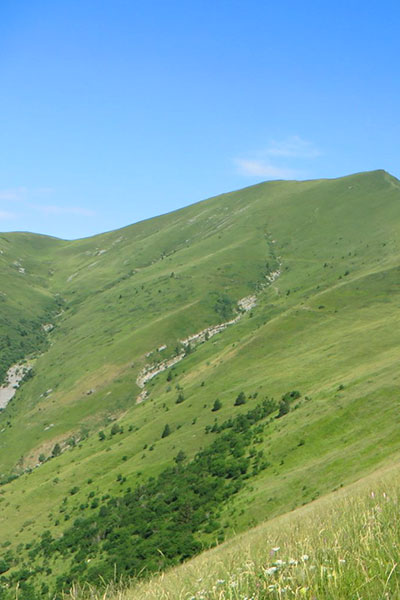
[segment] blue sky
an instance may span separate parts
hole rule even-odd
[[[400,72],[400,5],[396,2],[346,1],[188,0],[154,1],[92,0],[2,1],[0,8],[0,231],[27,230],[73,239],[113,229],[190,204],[207,197],[270,179],[335,177],[358,171],[383,168],[400,178]]]

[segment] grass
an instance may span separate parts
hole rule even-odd
[[[74,600],[220,600],[251,600],[293,598],[312,600],[380,600],[400,597],[400,573],[398,561],[398,548],[400,536],[400,522],[397,516],[399,501],[398,467],[387,472],[380,472],[344,489],[264,524],[182,565],[145,582],[126,584],[110,583],[103,591],[75,588],[69,597]]]
[[[303,394],[297,408],[282,419],[270,423],[259,445],[271,466],[254,477],[231,503],[220,508],[227,538],[347,484],[392,461],[400,449],[398,405],[399,290],[400,248],[398,236],[400,186],[396,179],[380,171],[333,180],[305,182],[271,182],[208,200],[174,213],[88,239],[70,242],[26,234],[5,234],[0,236],[2,291],[7,294],[2,315],[16,330],[31,309],[38,323],[51,322],[55,325],[42,349],[36,348],[35,376],[22,387],[0,418],[0,475],[21,474],[20,478],[0,487],[0,545],[9,543],[26,560],[25,546],[47,530],[59,536],[68,524],[60,510],[66,497],[69,519],[77,518],[90,493],[116,495],[161,472],[181,449],[190,457],[216,437],[204,428],[254,407],[265,395],[276,397],[296,388]],[[223,293],[235,300],[256,292],[258,305],[237,324],[203,344],[174,368],[171,383],[163,372],[148,384],[149,398],[138,406],[136,378],[143,366],[162,356],[156,352],[147,358],[145,354],[167,343],[163,356],[171,356],[179,339],[221,320],[214,307]],[[234,400],[242,389],[248,399],[244,407],[234,407]],[[281,276],[270,286],[266,278],[281,263]],[[109,436],[114,421],[124,427],[121,435]],[[49,458],[56,442],[64,449],[58,458]],[[176,405],[178,387],[183,389],[186,402]],[[168,422],[172,434],[161,441],[161,432]],[[216,414],[210,410],[218,397],[223,406]],[[63,564],[54,564],[52,578],[62,571]],[[107,440],[99,441],[98,430],[105,430]],[[48,459],[36,469],[41,453]],[[22,274],[13,262],[18,261],[26,271]],[[71,497],[69,490],[76,485],[80,490]]]

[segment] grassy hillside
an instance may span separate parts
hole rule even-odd
[[[400,583],[398,561],[399,520],[394,517],[399,502],[398,467],[385,472],[380,471],[356,484],[327,496],[306,506],[267,522],[204,554],[149,581],[122,586],[118,582],[110,582],[101,593],[88,586],[83,588],[75,587],[70,596],[71,600],[179,600],[187,599],[234,600],[249,598],[255,600],[289,598],[332,600],[396,598],[400,596]]]
[[[13,364],[38,351],[46,346],[46,336],[42,325],[49,321],[56,312],[58,304],[57,299],[49,290],[48,279],[51,272],[50,261],[46,259],[60,242],[56,239],[43,236],[28,234],[0,234],[0,266],[1,278],[0,301],[0,383],[4,379],[8,368]]]
[[[4,576],[13,577],[24,562],[41,568],[44,558],[29,559],[28,552],[45,530],[55,540],[78,518],[89,519],[113,499],[122,497],[175,464],[174,459],[182,450],[187,465],[224,435],[220,425],[250,411],[267,397],[276,403],[275,412],[263,418],[242,456],[250,461],[246,472],[230,477],[238,489],[215,509],[215,526],[206,531],[192,532],[201,548],[303,504],[391,462],[398,451],[398,377],[400,248],[397,233],[400,220],[400,182],[381,170],[334,180],[299,182],[270,182],[214,198],[164,216],[92,238],[68,242],[21,234],[9,234],[9,255],[3,271],[21,298],[16,320],[25,318],[31,302],[39,323],[50,322],[55,326],[35,363],[35,376],[24,384],[0,418],[0,475],[21,475],[1,488],[1,543],[15,553]],[[237,300],[256,295],[256,306],[219,334],[192,348],[180,362],[144,385],[149,397],[137,405],[137,397],[142,391],[136,381],[143,368],[182,353],[181,339],[238,315]],[[76,558],[72,552],[67,558],[54,554],[50,574],[39,570],[34,579],[41,585],[51,585]],[[301,397],[289,403],[287,414],[277,419],[281,396],[296,389]],[[99,541],[92,564],[114,561],[103,543]],[[11,263],[26,257],[26,273],[12,271]],[[234,405],[241,390],[246,404]],[[171,434],[161,437],[167,424]],[[222,406],[212,411],[217,398]]]

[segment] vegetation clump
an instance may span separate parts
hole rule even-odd
[[[169,424],[166,424],[161,435],[161,438],[164,438],[170,435],[171,434],[171,430]]]
[[[238,395],[235,400],[234,406],[239,406],[245,404],[246,400],[246,397],[243,391],[241,391]]]
[[[221,409],[222,408],[222,404],[220,400],[218,399],[216,399],[212,408],[212,412],[215,412]]]
[[[184,402],[185,398],[182,392],[180,392],[176,400],[176,404],[180,404],[180,403]]]
[[[400,597],[400,580],[397,573],[400,521],[394,517],[400,500],[397,468],[382,479],[380,474],[348,488],[344,496],[339,492],[317,501],[312,505],[287,514],[256,528],[212,551],[196,558],[188,564],[151,579],[147,582],[133,582],[125,591],[124,597],[134,600],[149,600],[202,597],[211,600],[251,599],[256,600],[290,598],[328,600],[360,598],[371,600]],[[100,592],[90,597],[96,600],[103,598]],[[111,593],[110,600],[117,600],[118,596]],[[83,593],[76,600],[85,600]]]
[[[223,321],[226,321],[232,318],[234,314],[234,308],[236,304],[228,295],[224,294],[219,296],[214,306],[214,309]]]
[[[299,399],[301,395],[300,392],[296,391],[291,391],[293,392],[288,392],[282,396],[282,398],[279,404],[279,411],[277,417],[278,418],[280,418],[287,414],[288,414],[291,409],[291,404],[294,400]]]
[[[173,465],[140,485],[120,496],[96,498],[93,489],[87,498],[92,499],[89,509],[83,504],[82,513],[64,532],[62,537],[54,537],[47,529],[38,541],[33,543],[28,553],[30,565],[21,564],[5,581],[10,587],[18,581],[23,581],[22,589],[28,589],[33,600],[37,597],[33,581],[42,563],[58,557],[63,559],[66,569],[57,579],[56,590],[58,594],[70,587],[74,581],[84,581],[99,584],[101,579],[112,579],[115,574],[142,577],[188,558],[224,539],[224,533],[219,520],[221,506],[226,504],[244,486],[251,469],[253,473],[268,466],[260,454],[254,451],[253,444],[262,431],[263,424],[256,425],[269,414],[272,404],[266,400],[247,413],[225,422],[217,430],[221,432],[230,428],[188,462],[183,451],[178,452]],[[17,564],[17,556],[11,553],[8,558],[11,565]],[[171,433],[167,423],[162,434]],[[76,487],[69,491],[72,496],[79,491]],[[119,473],[117,480],[123,483],[125,478]],[[61,508],[65,511],[67,498]],[[85,514],[88,509],[93,514]],[[26,574],[21,578],[22,570]]]

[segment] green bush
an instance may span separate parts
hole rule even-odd
[[[59,456],[61,453],[61,448],[59,444],[60,443],[56,443],[53,448],[52,451],[52,456],[55,457]]]
[[[243,391],[241,391],[237,397],[235,401],[234,406],[238,406],[242,405],[246,403],[246,397]]]
[[[161,438],[164,438],[170,435],[171,432],[170,427],[168,424],[166,424],[162,433]]]
[[[185,398],[183,394],[184,393],[179,393],[179,394],[176,400],[176,404],[180,404],[180,403],[184,402]]]
[[[215,412],[221,409],[222,405],[221,401],[218,399],[216,399],[212,408],[212,412]]]

